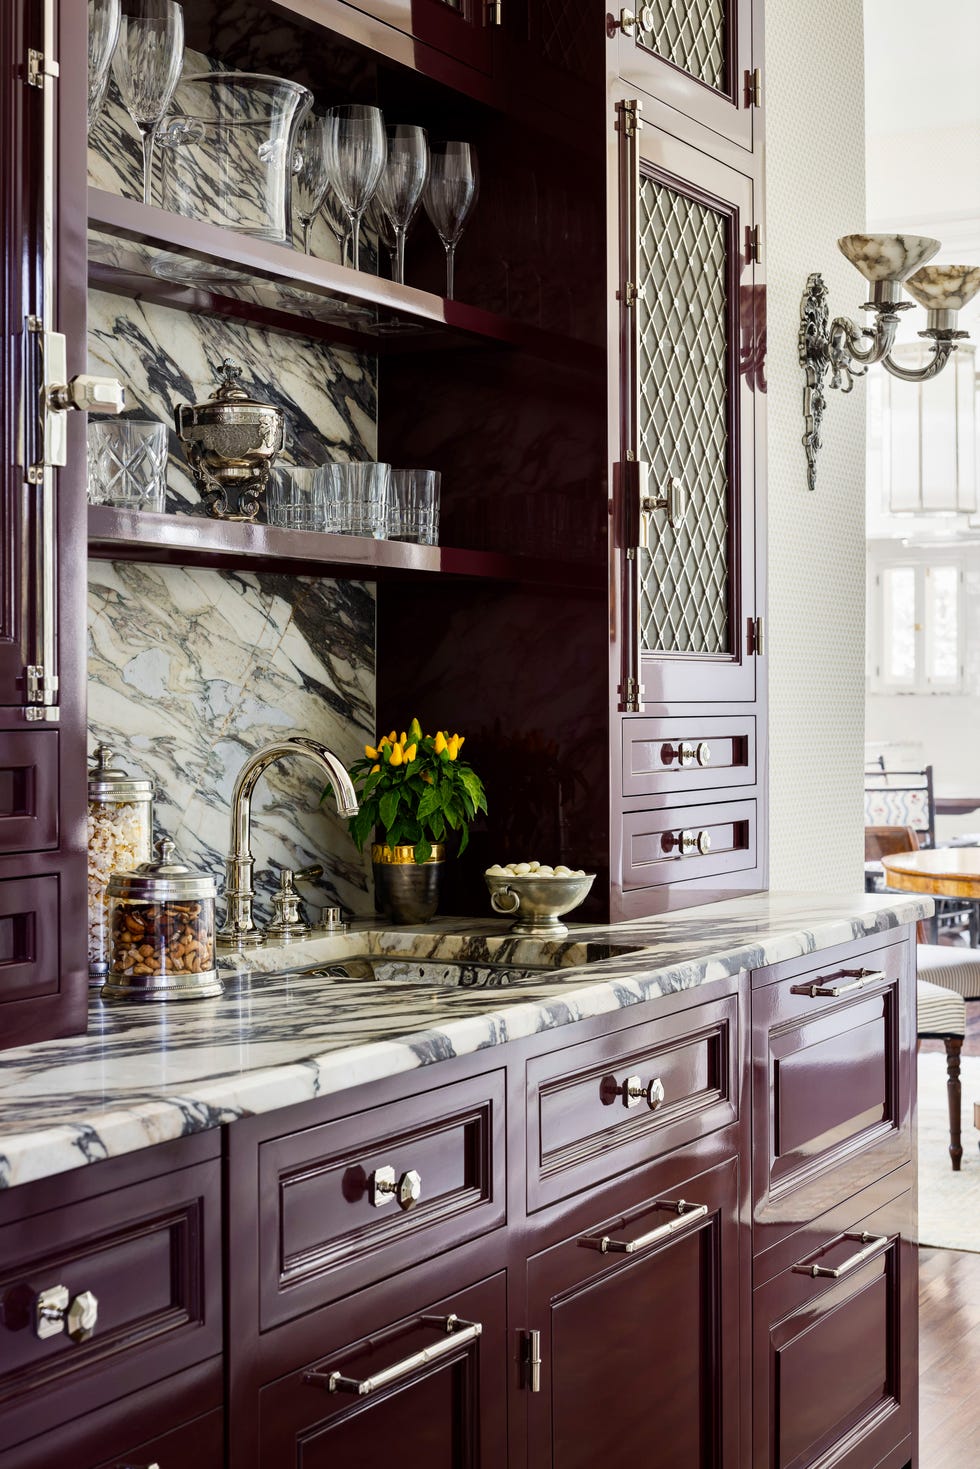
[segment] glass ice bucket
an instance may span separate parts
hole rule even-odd
[[[172,109],[161,132],[162,203],[172,212],[282,244],[291,245],[290,187],[294,129],[313,103],[312,93],[290,80],[250,73],[215,72],[184,77],[177,88]]]

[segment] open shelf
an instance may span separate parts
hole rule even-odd
[[[541,357],[567,363],[570,350],[599,362],[596,346],[512,320],[464,302],[451,300],[213,224],[192,219],[92,187],[88,191],[89,231],[89,283],[96,289],[157,301],[173,308],[228,316],[307,337],[327,338],[356,350],[376,353],[487,346],[521,349]]]
[[[398,576],[448,576],[532,584],[574,586],[584,589],[600,589],[604,583],[601,569],[589,563],[567,562],[441,546],[428,546],[331,534],[285,530],[264,524],[218,520],[190,514],[161,514],[94,505],[88,508],[89,554],[91,558],[219,567],[372,580]]]

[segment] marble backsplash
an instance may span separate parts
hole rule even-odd
[[[229,840],[229,806],[233,782],[245,758],[266,743],[296,734],[318,738],[349,764],[375,735],[375,600],[373,586],[352,582],[117,562],[89,564],[89,749],[104,741],[116,750],[123,766],[154,781],[156,834],[172,836],[186,861],[221,877]],[[303,464],[377,456],[377,359],[334,349],[321,341],[289,336],[244,322],[92,290],[89,295],[89,370],[117,377],[127,388],[127,415],[167,422],[170,446],[166,511],[200,514],[200,498],[173,431],[174,406],[207,398],[215,387],[215,370],[227,356],[240,365],[248,392],[283,409],[287,423],[285,461]],[[318,804],[323,781],[312,765],[299,759],[272,766],[257,787],[252,811],[258,917],[269,916],[273,867],[324,864],[323,879],[301,885],[312,918],[318,904],[337,903],[360,916],[373,913],[369,859],[358,853],[330,802]],[[136,134],[112,87],[89,151],[89,183],[133,197],[140,197],[140,153]],[[332,245],[325,227],[318,251],[327,255]],[[203,59],[187,56],[187,71]]]
[[[325,743],[348,765],[374,736],[375,684],[375,604],[373,587],[366,584],[128,563],[92,562],[89,569],[89,723],[91,747],[102,740],[113,747],[124,767],[154,780],[156,834],[171,836],[190,865],[221,874],[228,845],[231,790],[241,765],[251,753],[273,740],[304,734]],[[323,879],[301,885],[313,917],[318,904],[337,903],[360,916],[373,913],[369,858],[358,853],[330,801],[318,803],[324,781],[311,763],[300,759],[274,764],[258,784],[253,803],[253,850],[256,860],[257,913],[267,917],[273,868],[324,864]]]

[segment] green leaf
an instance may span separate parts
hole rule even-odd
[[[428,785],[420,800],[417,810],[417,814],[420,820],[424,820],[433,813],[441,809],[442,801],[439,789]]]
[[[466,849],[469,839],[469,834],[468,827],[463,823],[461,830],[461,834],[459,846],[459,854],[461,855]]]
[[[432,818],[429,823],[431,834],[433,838],[436,842],[442,842],[445,838],[445,823],[441,814],[437,813]]]
[[[432,846],[426,837],[421,837],[415,844],[415,857],[416,863],[426,863],[432,854]]]
[[[371,811],[362,806],[349,823],[349,827],[353,841],[359,850],[363,850],[364,845],[375,823],[375,818]]]
[[[387,790],[381,797],[379,807],[381,822],[386,831],[390,831],[395,820],[401,796],[400,790]]]
[[[479,778],[471,768],[464,766],[459,772],[461,782],[475,810],[479,809],[481,800],[484,796],[482,784]]]

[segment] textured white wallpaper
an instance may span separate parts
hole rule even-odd
[[[819,269],[828,285],[832,312],[860,317],[861,280],[835,247],[838,236],[865,228],[863,19],[861,0],[769,0],[766,9],[768,271],[769,619],[771,727],[771,887],[859,892],[863,885],[864,592],[864,386],[847,397],[830,392],[815,494],[807,491],[802,444],[802,373],[796,357],[800,298],[808,273]]]

